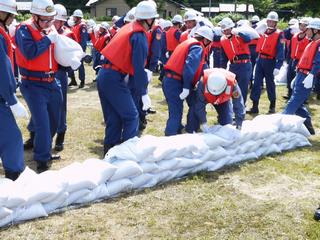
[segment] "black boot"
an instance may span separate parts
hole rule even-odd
[[[56,138],[55,147],[54,149],[57,151],[62,151],[64,148],[64,142],[65,132],[61,133],[58,133]]]
[[[84,81],[81,81],[79,87],[79,89],[84,87]]]
[[[33,149],[34,142],[35,132],[30,132],[30,138],[24,142],[24,150],[28,150]]]
[[[75,79],[75,76],[71,76],[70,79],[71,77],[71,81],[68,86],[77,86],[77,83]]]
[[[60,160],[61,159],[60,155],[56,154],[51,154],[50,160]]]
[[[17,172],[5,171],[5,178],[12,179],[10,180],[14,181],[18,178],[21,173],[19,172]]]
[[[304,124],[308,130],[311,135],[315,135],[315,131],[311,122],[310,123],[306,123],[306,121],[304,121]]]
[[[45,171],[49,170],[49,169],[51,165],[51,163],[49,162],[42,162],[38,161],[37,164],[37,172],[40,173],[44,172]]]
[[[316,221],[320,221],[320,207],[318,208],[317,208],[314,214],[314,218]]]
[[[275,113],[275,109],[276,101],[274,100],[270,102],[269,109],[268,113],[270,114],[274,114]]]
[[[259,113],[259,109],[258,108],[259,102],[257,101],[253,101],[253,105],[251,109],[248,111],[246,112],[249,114],[258,114]]]
[[[320,100],[320,93],[317,93],[316,99],[319,100]]]
[[[104,155],[106,155],[109,150],[116,145],[112,144],[104,144]]]

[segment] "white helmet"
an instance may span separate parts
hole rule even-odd
[[[139,2],[136,8],[135,14],[135,18],[138,19],[150,19],[159,17],[159,15],[157,13],[156,5],[154,2],[150,1],[142,1],[140,2]]]
[[[102,22],[100,26],[100,27],[106,29],[104,30],[108,30],[110,26],[107,22]]]
[[[89,19],[86,24],[88,28],[94,28],[96,26],[96,22],[92,19]]]
[[[245,26],[250,26],[250,22],[249,21],[245,19],[240,19],[242,20],[237,21],[237,25],[238,27]]]
[[[220,26],[223,31],[227,29],[233,28],[235,25],[231,18],[227,17],[225,18],[223,18],[219,23]]]
[[[134,7],[128,11],[125,16],[124,21],[127,22],[133,22],[135,19],[135,15],[136,7]]]
[[[190,10],[188,11],[184,14],[184,21],[186,21],[197,20],[197,16],[195,11]]]
[[[55,4],[54,6],[57,13],[57,14],[54,18],[55,20],[66,21],[67,21],[67,11],[65,7],[63,5],[59,4]]]
[[[203,27],[199,27],[195,32],[195,34],[199,35],[209,40],[209,41],[213,41],[214,34],[213,33],[212,29],[207,26],[201,26]]]
[[[251,22],[259,22],[260,20],[259,16],[255,15],[254,15],[251,20]]]
[[[172,22],[169,20],[165,20],[162,25],[163,28],[161,29],[165,29],[165,28],[173,26]]]
[[[272,11],[270,12],[269,12],[267,16],[267,20],[270,20],[278,22],[279,20],[278,14],[276,12]]]
[[[309,28],[317,30],[320,30],[320,18],[314,18],[309,21],[309,25],[306,27]]]
[[[308,25],[310,20],[310,18],[305,17],[299,20],[300,25],[301,24],[303,24]]]
[[[112,17],[112,23],[113,23],[117,22],[120,18],[120,17],[116,15]]]
[[[298,19],[294,18],[290,19],[290,21],[288,23],[289,27],[291,25],[295,25],[299,23]]]
[[[33,0],[31,6],[30,13],[37,15],[44,16],[54,16],[56,15],[56,11],[52,0]]]
[[[18,15],[17,10],[17,4],[15,0],[1,0],[0,5],[0,11],[7,12],[5,13],[10,13],[16,15]]]
[[[82,10],[78,9],[76,9],[73,13],[73,15],[71,16],[76,17],[83,18],[83,14]]]
[[[180,15],[175,15],[172,20],[173,25],[174,24],[177,23],[181,23],[182,25],[183,21],[182,16]]]
[[[227,85],[227,80],[225,76],[221,73],[213,73],[208,76],[207,86],[207,90],[213,95],[216,96],[220,94],[226,89]]]

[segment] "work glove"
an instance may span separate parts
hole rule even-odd
[[[46,36],[50,39],[51,43],[56,43],[58,40],[59,35],[56,31],[52,31]]]
[[[153,74],[153,72],[148,69],[144,69],[147,74],[148,83],[149,82],[151,82]]]
[[[183,88],[183,89],[179,96],[181,100],[185,100],[183,99],[187,98],[188,94],[189,96],[190,90],[189,89]]]
[[[27,111],[23,104],[19,101],[17,101],[17,103],[13,105],[10,106],[10,108],[12,112],[16,118],[21,118],[23,117],[28,118],[29,116],[28,112]]]
[[[147,111],[150,107],[151,109],[151,100],[149,96],[148,95],[148,94],[144,95],[143,94],[142,99],[143,106],[142,109],[143,111]]]
[[[291,82],[290,84],[290,88],[293,89],[294,89],[295,84],[296,80],[296,76]]]
[[[93,28],[88,28],[87,32],[89,33],[87,34],[91,34],[93,32]]]
[[[170,56],[169,51],[168,53],[167,51],[165,55],[168,60]]]
[[[81,65],[81,61],[78,60],[80,59],[74,58],[71,60],[70,66],[72,69],[73,70],[77,70]]]
[[[274,77],[275,77],[279,74],[280,70],[276,68],[275,68],[273,72]]]
[[[201,129],[203,133],[209,133],[210,128],[207,123],[203,123],[202,125],[201,123],[200,129]]]
[[[313,84],[314,75],[310,73],[309,73],[303,81],[302,83],[303,83],[305,88],[308,89],[312,88]]]
[[[102,61],[105,59],[104,55],[101,55],[100,58],[101,62]]]

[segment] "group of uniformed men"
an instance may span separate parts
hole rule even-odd
[[[6,176],[14,181],[24,169],[22,136],[14,117],[28,117],[28,112],[15,95],[16,83],[13,69],[17,64],[21,81],[19,85],[20,91],[28,106],[31,116],[28,128],[31,137],[25,144],[25,149],[33,148],[33,157],[37,164],[38,172],[46,171],[50,166],[51,161],[61,156],[51,154],[52,138],[57,134],[55,148],[58,152],[63,150],[66,126],[68,77],[72,78],[69,86],[77,85],[73,70],[58,65],[54,56],[54,48],[60,34],[70,37],[79,43],[85,53],[88,39],[92,42],[93,67],[96,72],[97,88],[102,108],[105,123],[104,154],[112,147],[138,135],[140,130],[145,129],[147,113],[154,112],[151,108],[151,101],[148,95],[148,85],[160,62],[160,78],[164,95],[168,105],[169,114],[165,130],[166,137],[183,132],[192,133],[199,131],[208,132],[210,128],[207,123],[206,114],[206,104],[211,103],[217,111],[219,125],[233,124],[240,130],[245,117],[245,107],[249,86],[251,86],[250,98],[253,104],[248,113],[257,114],[264,78],[270,104],[268,113],[276,113],[276,90],[274,78],[278,75],[286,57],[288,62],[288,101],[283,114],[296,114],[305,118],[305,124],[311,134],[315,134],[311,121],[311,117],[305,105],[320,71],[320,18],[302,18],[294,23],[300,29],[295,34],[290,27],[283,32],[277,29],[278,13],[271,11],[266,18],[266,30],[256,39],[246,31],[240,30],[249,27],[255,28],[260,19],[255,15],[250,22],[242,19],[235,24],[230,18],[223,18],[218,27],[214,27],[208,19],[201,18],[192,11],[187,11],[183,18],[179,15],[174,16],[172,21],[158,20],[157,6],[155,2],[150,0],[142,1],[122,17],[114,17],[111,26],[106,22],[96,25],[93,20],[84,22],[82,10],[75,10],[69,21],[65,7],[59,4],[54,5],[52,0],[33,0],[31,7],[32,18],[19,24],[15,31],[15,35],[9,35],[8,28],[17,13],[15,0],[2,0],[0,4],[0,67],[3,74],[0,83],[0,153]],[[79,70],[80,88],[84,87],[85,79],[83,60]],[[184,99],[188,106],[187,122],[185,127],[182,122]]]

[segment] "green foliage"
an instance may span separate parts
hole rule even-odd
[[[112,17],[108,16],[110,17],[104,16],[100,16],[96,18],[96,21],[100,22],[105,21],[106,21],[110,22],[112,19]]]
[[[244,15],[240,14],[236,13],[238,14],[230,13],[223,13],[221,14],[220,14],[216,16],[212,19],[213,24],[216,25],[224,18],[227,17],[231,18],[234,22],[236,22],[241,19],[244,19],[245,17]]]
[[[16,20],[19,22],[21,22],[31,18],[32,16],[32,15],[28,13],[29,14],[20,14],[16,16]]]

